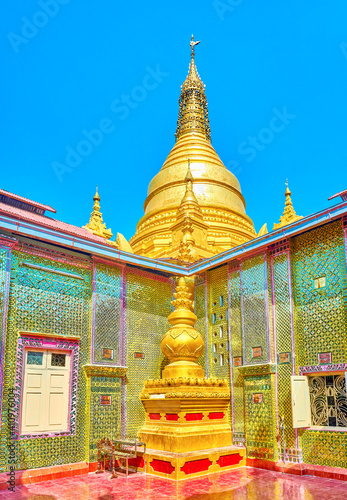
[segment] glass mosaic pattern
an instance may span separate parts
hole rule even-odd
[[[127,383],[126,387],[127,393],[127,435],[135,437],[145,421],[145,413],[144,408],[138,396],[143,388],[145,379],[160,378],[161,372],[167,361],[161,352],[160,344],[162,338],[169,328],[170,324],[167,319],[172,310],[171,304],[172,296],[172,281],[164,278],[157,277],[147,272],[136,270],[137,274],[127,271],[127,311],[126,315],[127,327]],[[135,358],[134,352],[144,353],[144,358]]]
[[[206,282],[195,287],[195,309],[194,311],[198,319],[195,325],[195,327],[201,335],[204,341],[206,345],[206,338],[205,332],[206,318],[205,298]],[[197,361],[202,367],[205,371],[205,376],[207,376],[208,368],[208,358],[207,354],[208,350],[207,346],[205,345],[204,351],[200,357]]]
[[[113,440],[120,438],[121,428],[121,379],[118,377],[99,377],[93,376],[89,379],[88,386],[88,392],[90,392],[89,439],[89,462],[97,462],[97,442],[102,438],[106,436]],[[100,404],[100,396],[111,396],[111,404],[104,405]]]
[[[209,342],[210,376],[225,379],[230,383],[230,376],[229,353],[230,349],[229,342],[227,314],[228,308],[227,298],[228,296],[228,289],[227,266],[223,266],[219,268],[208,272],[208,322]]]
[[[244,360],[245,364],[262,363],[267,360],[267,318],[266,314],[267,310],[266,299],[266,265],[264,261],[264,255],[258,255],[242,263],[242,282],[241,282],[243,301],[243,317],[244,351]],[[262,356],[255,358],[252,357],[252,347],[262,347]]]
[[[347,433],[343,432],[306,430],[302,435],[303,451],[303,460],[305,463],[336,467],[347,468],[347,457],[346,453],[347,445]]]
[[[59,338],[55,339],[50,337],[24,336],[21,335],[18,341],[16,360],[16,376],[14,385],[15,391],[14,414],[20,415],[20,403],[22,399],[24,367],[25,363],[26,347],[29,352],[42,355],[39,359],[37,357],[33,357],[36,367],[39,360],[42,365],[43,357],[43,353],[38,353],[30,350],[33,348],[61,350],[69,350],[72,357],[72,361],[70,381],[69,422],[69,429],[66,431],[62,431],[38,434],[36,433],[31,435],[27,433],[21,435],[20,423],[18,417],[13,423],[12,434],[15,439],[24,439],[28,440],[45,438],[49,436],[57,436],[61,437],[66,436],[74,436],[76,429],[77,389],[78,381],[78,369],[79,347],[78,341],[72,341],[68,339]]]
[[[260,375],[262,376],[245,377],[245,427],[246,431],[247,457],[269,460],[274,460],[277,456],[277,451],[274,446],[276,440],[275,407],[275,399],[273,387],[273,375]],[[263,395],[262,399],[263,403],[253,404],[253,395],[254,393]]]
[[[346,344],[345,340],[346,324],[346,270],[345,251],[341,221],[336,221],[294,238],[292,258],[296,313],[296,361],[298,366],[315,366],[318,362],[318,354],[324,352],[332,352],[332,363],[346,363]],[[336,467],[347,467],[346,452],[347,443],[346,434],[339,432],[312,430],[299,431],[299,436],[303,451],[303,462]],[[322,276],[326,276],[326,286],[319,289],[314,289],[314,279]]]
[[[314,365],[318,364],[318,354],[324,352],[332,352],[332,363],[346,362],[347,356],[347,345],[345,333],[347,328],[346,319],[346,296],[347,290],[345,253],[341,221],[337,221],[295,237],[294,239],[293,254],[293,275],[295,292],[297,331],[296,352],[298,366]],[[326,276],[326,287],[318,289],[314,289],[314,279],[321,276]]]
[[[5,345],[5,332],[3,331],[4,327],[4,322],[6,311],[6,303],[8,295],[7,270],[7,264],[10,257],[10,249],[6,248],[0,247],[0,411],[1,413],[3,394],[3,361]],[[0,424],[1,422],[1,414],[0,416]],[[0,452],[0,458],[1,456],[1,450]]]
[[[242,334],[241,298],[240,277],[240,269],[235,269],[230,272],[229,279],[229,312],[231,337],[232,359],[241,357],[241,362],[243,357]],[[239,369],[233,361],[232,371],[233,375],[233,439],[237,444],[244,435],[244,381]]]
[[[6,471],[8,466],[7,459],[8,440],[10,439],[7,407],[8,391],[15,387],[17,348],[19,331],[31,331],[65,335],[80,336],[80,346],[78,388],[78,403],[75,435],[35,439],[25,439],[16,441],[16,470],[83,461],[86,457],[84,448],[86,431],[84,405],[86,397],[86,383],[82,368],[88,361],[90,328],[91,270],[75,267],[71,265],[46,259],[41,256],[36,256],[13,251],[11,263],[11,284],[8,321],[7,326],[6,359],[4,385],[4,402],[2,413],[0,471]],[[63,275],[22,266],[23,261],[32,264],[81,276],[83,280]]]
[[[293,373],[292,358],[292,342],[290,300],[289,287],[288,256],[286,252],[274,255],[272,259],[272,266],[274,290],[273,292],[275,307],[275,325],[277,350],[276,355],[278,362],[277,370],[278,374],[277,382],[278,400],[278,412],[280,416],[284,416],[285,430],[285,439],[287,448],[295,448],[295,432],[292,426],[292,418],[290,378]],[[289,363],[281,363],[281,353],[289,353]],[[286,358],[282,355],[282,359]]]
[[[117,267],[97,263],[95,293],[95,320],[94,343],[94,361],[98,363],[115,365],[120,364],[119,359],[120,323],[121,305],[120,307],[121,285],[121,270]],[[103,349],[114,349],[113,359],[106,359],[103,355]]]

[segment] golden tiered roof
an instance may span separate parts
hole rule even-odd
[[[182,199],[186,191],[186,179],[188,158],[190,158],[190,168],[194,184],[194,193],[202,215],[202,223],[207,226],[206,245],[209,251],[200,256],[208,256],[236,246],[256,237],[252,220],[245,214],[245,203],[238,180],[224,165],[212,146],[205,88],[196,68],[194,48],[197,44],[192,37],[191,44],[191,60],[188,75],[182,86],[179,101],[179,113],[176,134],[176,142],[159,172],[150,183],[144,206],[145,214],[138,223],[136,232],[130,242],[135,253],[149,257],[162,258],[173,256],[173,248],[176,244],[173,240],[173,228],[175,228]]]

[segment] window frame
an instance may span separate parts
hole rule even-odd
[[[19,332],[17,348],[17,356],[15,386],[15,394],[14,413],[18,416],[15,420],[12,435],[12,439],[30,439],[63,436],[74,436],[76,432],[77,396],[78,374],[79,352],[79,339],[69,337],[65,338],[35,333],[31,335],[27,332]],[[69,394],[68,409],[68,427],[66,431],[56,431],[25,433],[21,433],[22,415],[22,407],[24,387],[24,381],[26,354],[27,350],[46,350],[63,353],[64,351],[70,354]]]
[[[24,349],[24,361],[22,385],[22,395],[19,418],[19,427],[21,435],[28,435],[33,436],[38,434],[61,433],[69,432],[71,423],[70,410],[71,412],[71,381],[72,359],[71,350],[59,349],[43,347],[43,348],[27,346]],[[24,398],[26,393],[25,388],[25,379],[27,367],[31,370],[37,369],[39,372],[42,365],[42,373],[44,370],[47,374],[48,371],[57,373],[62,372],[68,372],[68,401],[66,413],[67,413],[67,429],[58,429],[55,431],[47,429],[30,432],[27,430],[23,430],[23,416],[25,403],[24,402]],[[29,352],[42,352],[44,363],[41,365],[31,365],[27,363],[27,357]],[[59,367],[61,366],[52,366],[52,354],[64,354],[69,357],[67,358],[69,366]],[[47,392],[47,386],[44,391]]]
[[[303,366],[299,367],[299,374],[307,377],[308,380],[311,377],[319,376],[338,375],[344,375],[346,380],[346,388],[347,386],[347,364],[343,363],[337,364],[330,363],[326,364],[311,366]],[[335,426],[318,426],[312,425],[312,416],[311,405],[310,403],[311,421],[311,426],[303,428],[311,431],[338,432],[347,432],[347,427]]]

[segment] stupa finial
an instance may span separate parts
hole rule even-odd
[[[195,53],[195,46],[199,44],[201,42],[199,41],[194,41],[194,36],[192,33],[191,38],[190,44],[191,50],[191,57],[193,60]]]
[[[274,230],[278,229],[294,222],[304,217],[302,216],[298,216],[295,211],[293,205],[291,198],[291,192],[289,188],[288,181],[288,179],[286,179],[286,185],[285,198],[286,196],[285,204],[285,208],[283,214],[280,218],[280,222],[276,224],[274,224],[273,229]]]
[[[211,141],[210,129],[208,115],[207,102],[205,92],[205,87],[197,71],[195,63],[195,47],[201,41],[194,41],[194,37],[192,34],[190,44],[191,54],[191,58],[188,75],[181,88],[181,94],[179,100],[179,114],[175,136],[177,141],[183,134],[191,132],[201,132],[207,140]]]
[[[98,191],[98,184],[96,187],[96,192],[93,198],[94,202],[93,206],[93,210],[90,217],[89,223],[82,227],[95,235],[108,239],[112,238],[112,233],[111,229],[106,229],[106,225],[103,221],[102,214],[100,210],[100,197]]]

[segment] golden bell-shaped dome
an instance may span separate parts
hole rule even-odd
[[[182,86],[179,101],[179,114],[176,133],[176,142],[159,172],[150,182],[144,206],[145,214],[138,223],[136,233],[130,241],[135,253],[151,257],[165,257],[169,255],[172,244],[171,227],[176,223],[176,216],[186,189],[187,162],[190,158],[190,167],[194,182],[194,193],[202,211],[204,223],[208,226],[207,240],[211,255],[238,245],[256,237],[252,220],[245,214],[245,203],[238,180],[224,165],[211,144],[211,139],[205,88],[197,71],[194,58],[194,47],[197,43],[191,38],[191,61],[188,75]]]

